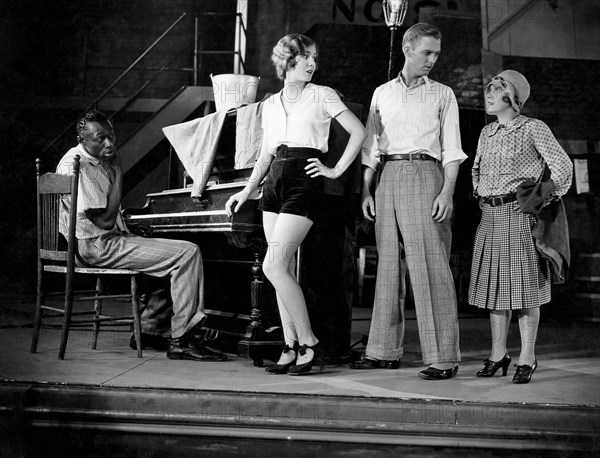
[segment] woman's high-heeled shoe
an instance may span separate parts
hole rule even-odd
[[[268,374],[277,375],[282,374],[286,374],[290,368],[294,365],[296,361],[296,356],[293,360],[286,364],[275,364],[267,367],[265,370]],[[293,348],[286,344],[282,352],[282,356],[292,351],[297,352],[299,344],[297,341],[294,341]]]
[[[538,364],[537,363],[537,357],[531,366],[527,365],[515,365],[516,369],[516,372],[513,378],[512,382],[516,384],[523,384],[528,383],[531,379],[533,374],[537,368]]]
[[[323,352],[320,342],[313,346],[309,346],[305,344],[300,346],[298,351],[300,356],[305,356],[307,348],[313,350],[313,358],[308,362],[290,367],[288,371],[288,375],[305,375],[310,373],[314,363],[318,361],[321,373],[324,369]]]
[[[502,368],[502,376],[507,376],[507,371],[511,361],[511,358],[507,352],[502,359],[498,361],[491,361],[488,359],[484,359],[484,368],[478,371],[476,375],[478,377],[491,377],[495,375],[499,368]]]

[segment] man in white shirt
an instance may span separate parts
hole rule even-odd
[[[158,310],[166,306],[170,308],[170,328],[171,340],[165,345],[168,358],[201,361],[222,361],[226,359],[225,355],[214,351],[205,346],[201,328],[207,317],[203,310],[203,290],[204,286],[202,258],[198,246],[190,242],[177,240],[146,238],[132,234],[127,228],[121,216],[121,206],[122,172],[120,155],[116,148],[113,126],[105,114],[91,109],[79,118],[77,125],[78,145],[67,152],[57,165],[57,173],[71,175],[73,160],[76,155],[80,157],[80,170],[77,209],[76,235],[79,254],[84,262],[96,267],[124,268],[138,270],[150,277],[146,283],[158,285],[149,279],[169,279],[172,303],[168,303],[157,297],[151,297],[146,308],[142,309],[142,346],[155,346],[159,336],[157,332],[158,319],[165,316]],[[62,202],[60,221],[60,231],[65,237],[68,233],[68,212],[71,204],[70,197]],[[150,293],[163,292],[158,287]]]
[[[412,285],[423,360],[429,367],[418,374],[428,380],[448,379],[456,375],[460,358],[456,293],[449,263],[454,190],[459,164],[467,158],[461,147],[457,101],[451,88],[427,78],[441,52],[441,32],[429,24],[419,23],[408,29],[403,38],[404,67],[398,77],[376,88],[372,99],[367,125],[368,135],[362,149],[363,176],[362,207],[365,218],[374,222],[379,257],[373,314],[366,353],[363,359],[349,364],[352,369],[396,369],[403,354],[404,332],[404,312],[407,271]],[[380,171],[374,199],[372,193],[376,171]]]

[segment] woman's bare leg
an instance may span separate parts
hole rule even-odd
[[[518,365],[527,365],[532,366],[535,360],[535,345],[539,326],[540,314],[540,307],[535,307],[537,308],[524,309],[519,312],[519,325],[521,340],[521,350]]]
[[[267,251],[263,265],[263,270],[266,276],[276,289],[279,309],[286,341],[291,346],[294,337],[301,345],[313,346],[319,341],[313,334],[303,293],[293,273],[297,249],[305,238],[313,223],[308,218],[284,213],[278,215],[270,212],[263,212],[263,222],[268,244]],[[304,356],[298,358],[297,365],[312,360],[313,352],[308,350]]]

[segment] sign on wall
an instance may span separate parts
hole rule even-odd
[[[384,23],[384,19],[382,5],[382,0],[332,0],[333,5],[332,16],[333,23],[347,23],[357,25],[379,25]]]

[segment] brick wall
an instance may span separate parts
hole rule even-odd
[[[531,95],[525,106],[524,113],[544,120],[549,124],[557,138],[568,139],[582,139],[598,142],[600,138],[600,113],[597,109],[600,105],[600,94],[597,89],[597,79],[600,72],[600,61],[590,60],[532,58],[512,56],[504,56],[503,61],[503,67],[519,71],[525,75],[531,86]]]
[[[140,63],[138,68],[123,80],[110,95],[115,96],[130,96],[161,67],[168,64],[170,68],[143,95],[147,97],[168,97],[182,85],[192,83],[192,72],[180,70],[184,68],[191,69],[193,62],[194,15],[209,11],[235,13],[236,0],[140,0],[116,1],[92,0],[83,1],[57,0],[25,0],[4,8],[7,27],[6,53],[13,78],[8,81],[17,86],[28,85],[23,91],[40,96],[97,96],[141,54],[184,12],[188,15]],[[233,49],[234,18],[217,20],[205,17],[201,20],[200,29],[206,48]],[[233,56],[227,56],[227,63],[233,63]]]
[[[192,68],[193,48],[194,14],[206,11],[235,11],[236,0],[7,0],[0,3],[0,48],[2,55],[0,66],[0,85],[3,89],[0,107],[0,149],[3,159],[0,163],[2,197],[0,203],[3,218],[0,224],[0,258],[13,260],[12,268],[0,270],[0,287],[6,290],[30,292],[35,290],[35,159],[52,138],[78,116],[79,111],[61,106],[51,110],[38,108],[36,100],[41,97],[96,97],[118,76],[184,12],[188,15],[168,38],[140,63],[143,69],[132,72],[109,96],[130,96],[155,72],[151,68],[161,67],[177,56],[171,66]],[[191,72],[167,71],[141,95],[147,97],[168,98],[180,87],[191,82]],[[233,48],[234,21],[224,25],[227,32],[214,32],[219,25],[213,18],[204,21],[202,29],[207,49]],[[218,59],[205,59],[206,73],[221,72]],[[45,158],[47,169],[51,169],[66,146],[61,146],[60,151]],[[74,130],[65,135],[65,142],[69,147],[75,145]],[[122,137],[122,119],[117,119],[117,134]],[[227,58],[227,71],[231,71],[233,58],[230,54]],[[187,50],[179,57],[178,53],[187,46]],[[131,119],[136,114],[127,114]]]
[[[334,16],[334,1],[291,1],[285,2],[251,2],[251,31],[256,34],[256,41],[251,50],[252,66],[261,78],[259,92],[275,92],[281,88],[281,83],[274,78],[274,72],[269,60],[272,48],[283,35],[294,32],[307,34],[318,43],[320,58],[320,68],[315,77],[315,83],[329,85],[343,93],[348,99],[368,107],[373,90],[387,80],[390,32],[383,22],[364,25],[367,19],[357,17],[362,11],[357,5],[355,23],[340,21],[341,12]],[[438,2],[440,7],[419,18],[440,27],[443,35],[441,56],[432,73],[432,78],[454,88],[460,107],[483,108],[481,66],[481,31],[479,1],[460,2],[461,11],[446,11],[447,2]],[[404,59],[401,49],[402,36],[408,27],[416,22],[415,10],[417,3],[411,2],[411,8],[403,26],[396,33],[394,63],[394,74],[401,70]],[[313,22],[307,25],[307,18],[312,18]],[[379,7],[373,6],[374,11]]]
[[[523,73],[531,84],[531,95],[525,106],[523,114],[541,119],[547,123],[554,134],[573,159],[579,157],[587,160],[590,193],[577,194],[574,182],[564,199],[569,225],[572,252],[572,261],[575,266],[578,261],[577,251],[596,250],[600,243],[600,232],[597,228],[600,224],[600,215],[598,211],[600,200],[600,116],[598,110],[600,95],[597,90],[596,78],[600,71],[600,61],[536,58],[505,56],[503,60],[503,66]]]

